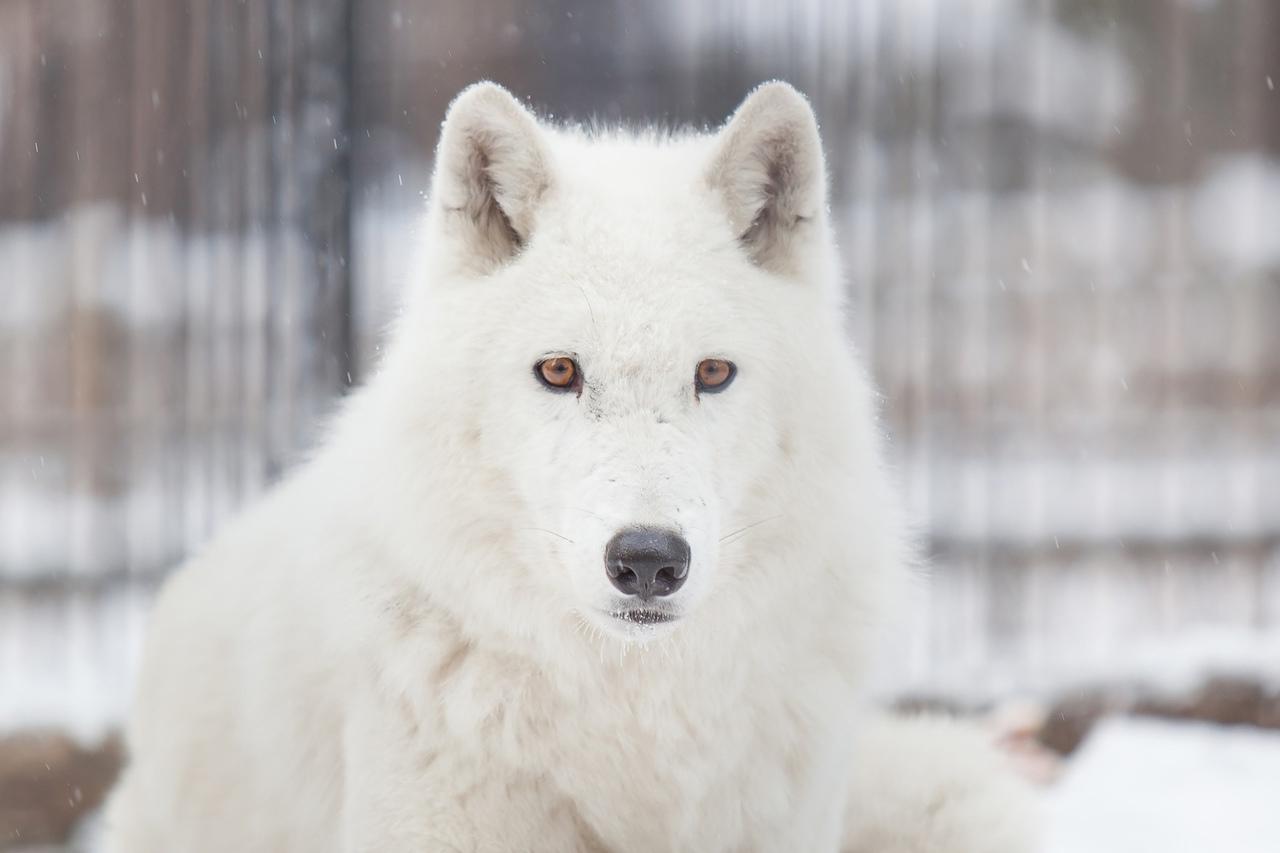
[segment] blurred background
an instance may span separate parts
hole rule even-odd
[[[1177,826],[1165,843],[1144,831],[1138,849],[1279,849],[1280,823],[1258,790],[1279,791],[1280,642],[1280,5],[1266,0],[707,0],[545,0],[0,0],[0,848],[66,842],[79,816],[93,808],[120,760],[118,739],[149,604],[167,572],[310,445],[322,416],[376,366],[384,327],[395,312],[445,105],[469,81],[494,78],[549,117],[716,126],[758,81],[784,77],[811,96],[825,137],[851,304],[848,327],[882,388],[897,471],[933,573],[881,683],[885,700],[983,714],[1054,793],[1054,850],[1098,853],[1144,813],[1133,792],[1152,789],[1151,823]],[[1231,795],[1231,819],[1205,790],[1159,793],[1162,782],[1194,776]]]

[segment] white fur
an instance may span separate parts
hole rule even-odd
[[[861,683],[871,638],[905,569],[899,521],[880,466],[872,393],[842,337],[838,266],[826,213],[822,152],[807,102],[777,82],[756,90],[720,135],[636,136],[544,127],[499,87],[481,83],[458,97],[445,124],[422,258],[423,270],[380,373],[352,400],[319,453],[171,579],[157,606],[129,737],[132,761],[108,814],[114,851],[478,851],[1026,851],[1024,794],[994,767],[925,724],[925,739],[861,720]],[[636,627],[608,615],[618,599],[603,570],[603,545],[622,526],[650,523],[675,528],[692,544],[690,579],[671,600],[682,617],[671,625]],[[547,391],[534,377],[533,364],[552,353],[575,356],[586,378],[582,396]],[[694,394],[694,365],[708,356],[734,360],[740,373],[723,394]]]

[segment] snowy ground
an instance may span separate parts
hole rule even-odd
[[[1280,849],[1280,733],[1200,724],[1117,718],[1099,725],[1070,763],[1049,799],[1049,834],[1045,853],[1274,853]]]

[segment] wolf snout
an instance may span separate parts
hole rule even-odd
[[[660,528],[639,526],[622,529],[605,545],[605,571],[614,586],[626,595],[636,596],[644,601],[673,594],[683,585],[688,575],[691,553],[689,543],[676,532]]]

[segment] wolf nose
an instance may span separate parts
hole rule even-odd
[[[645,601],[658,597],[671,595],[683,585],[687,577],[691,554],[688,542],[675,532],[655,527],[632,527],[621,530],[610,540],[605,549],[606,572],[613,585],[625,594],[636,596]]]

